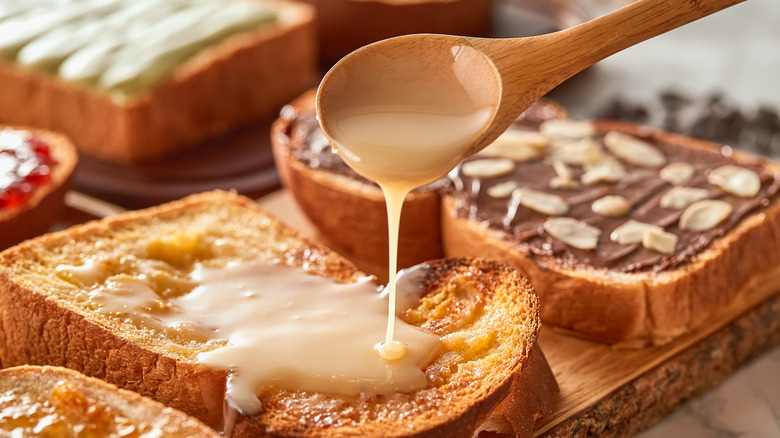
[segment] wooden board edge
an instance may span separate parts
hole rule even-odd
[[[545,430],[536,430],[535,437],[571,437],[586,436],[617,437],[632,436],[658,422],[689,400],[704,393],[721,383],[740,367],[775,346],[780,345],[780,293],[760,305],[753,308],[722,328],[602,398],[590,407]]]

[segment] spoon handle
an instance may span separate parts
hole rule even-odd
[[[746,0],[639,0],[613,12],[574,27],[553,33],[530,38],[505,39],[505,44],[492,44],[488,41],[476,39],[469,41],[491,58],[501,74],[504,84],[508,85],[504,90],[504,98],[526,100],[528,88],[536,90],[536,99],[575,74],[612,54],[643,41]],[[525,96],[512,96],[512,89],[523,90]],[[522,64],[513,61],[519,53],[523,53]],[[537,81],[544,76],[545,81]]]

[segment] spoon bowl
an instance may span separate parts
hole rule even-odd
[[[388,39],[360,48],[341,60],[328,72],[319,86],[316,102],[316,110],[323,131],[335,147],[344,152],[345,144],[352,143],[357,139],[345,139],[339,126],[344,115],[362,108],[384,108],[393,111],[414,108],[424,113],[460,116],[479,110],[487,113],[482,126],[467,131],[461,143],[469,143],[453,148],[458,154],[446,164],[453,168],[460,160],[486,147],[499,135],[530,105],[563,81],[608,56],[640,42],[743,1],[739,0],[639,0],[616,11],[572,28],[550,34],[523,38],[493,39],[427,34],[410,35]],[[432,129],[430,136],[443,135],[447,130],[437,131]],[[388,131],[404,129],[401,124]]]
[[[340,62],[341,68],[333,68],[324,79],[328,86],[319,90],[317,102],[328,116],[320,120],[331,142],[348,164],[364,176],[374,179],[377,175],[369,176],[367,167],[389,171],[396,170],[408,179],[416,179],[415,172],[428,174],[434,169],[442,169],[434,173],[444,174],[457,164],[459,157],[448,154],[425,155],[425,151],[435,152],[442,148],[467,149],[490,123],[497,109],[495,102],[501,99],[501,76],[492,61],[470,44],[467,38],[432,34],[405,36],[386,40],[358,49]],[[393,125],[371,123],[371,114],[381,114],[404,125],[402,133]],[[393,150],[393,154],[373,154],[354,149],[364,147],[380,150]],[[371,163],[372,157],[385,161]],[[399,162],[389,163],[394,156]],[[377,135],[382,128],[389,131]]]

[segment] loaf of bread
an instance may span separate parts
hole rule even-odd
[[[350,52],[364,45],[387,38],[412,33],[436,33],[473,36],[483,36],[489,31],[494,0],[303,0],[317,7],[318,18],[317,23],[321,57],[325,63],[333,63]]]
[[[780,285],[763,285],[780,267],[780,199],[780,165],[722,146],[629,123],[610,121],[552,121],[506,145],[491,146],[463,163],[451,174],[452,190],[443,197],[442,229],[445,253],[450,256],[467,255],[488,257],[514,265],[530,279],[542,301],[542,320],[586,337],[627,344],[664,343],[696,326],[729,305],[750,287],[776,287]]]
[[[20,437],[27,436],[63,437],[72,436],[119,437],[192,437],[215,438],[221,436],[210,428],[188,415],[130,391],[120,389],[101,380],[89,377],[69,369],[58,367],[23,366],[0,370],[0,435]]]
[[[65,207],[64,197],[70,186],[71,177],[78,160],[76,149],[70,140],[59,134],[44,130],[19,128],[0,125],[0,249],[4,249],[25,239],[46,233],[61,215]]]
[[[283,186],[291,192],[299,206],[318,231],[318,238],[358,265],[362,270],[378,276],[383,282],[387,277],[388,255],[387,217],[383,194],[378,186],[362,177],[351,169],[334,153],[319,127],[314,110],[315,90],[310,90],[285,107],[271,129],[271,139],[275,163]],[[442,256],[440,221],[440,191],[447,182],[439,181],[415,190],[406,197],[401,218],[398,254],[398,267],[405,268],[424,261]],[[518,120],[517,124],[535,126],[545,119],[565,117],[566,112],[561,106],[549,99],[544,99],[534,105]]]
[[[133,2],[102,2],[79,0],[71,2],[21,2],[5,5],[0,11],[0,34],[5,35],[0,44],[0,121],[45,128],[62,132],[72,138],[82,154],[104,161],[125,164],[155,160],[253,120],[274,117],[285,103],[311,85],[316,75],[316,40],[313,7],[288,0],[217,1],[197,2],[183,0],[160,3],[152,0]]]
[[[287,228],[248,199],[226,192],[209,192],[143,211],[131,212],[31,240],[0,253],[0,359],[5,366],[28,364],[65,366],[150,397],[192,415],[233,436],[472,436],[481,426],[530,436],[535,417],[550,410],[558,392],[555,380],[535,341],[540,327],[537,299],[527,281],[507,266],[478,259],[444,259],[419,266],[410,281],[419,288],[419,297],[409,296],[398,315],[403,324],[436,337],[441,345],[421,372],[425,386],[412,391],[385,394],[306,391],[269,383],[260,384],[249,398],[260,405],[249,416],[228,388],[244,375],[239,365],[232,371],[202,363],[206,355],[230,346],[219,336],[208,338],[223,329],[188,320],[187,313],[177,313],[204,283],[202,272],[226,272],[237,264],[252,263],[250,273],[267,266],[290,267],[296,281],[320,281],[354,287],[367,281],[363,274],[341,256]],[[228,320],[235,320],[254,295],[242,279],[239,289],[245,298],[235,304],[224,287],[215,298],[217,306],[228,306]],[[283,353],[274,347],[257,365]],[[310,302],[326,291],[312,287]],[[269,318],[253,311],[248,314],[251,321]],[[280,338],[262,337],[275,344]]]

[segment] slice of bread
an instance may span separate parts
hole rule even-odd
[[[158,159],[253,120],[274,117],[285,103],[311,85],[316,77],[316,48],[315,11],[311,6],[287,0],[262,0],[262,4],[276,14],[276,22],[260,25],[257,29],[238,33],[202,50],[182,63],[164,80],[147,91],[118,98],[109,93],[62,80],[54,75],[23,67],[7,57],[0,58],[0,120],[10,123],[34,126],[60,131],[72,138],[82,154],[104,161],[125,164],[146,162]]]
[[[378,186],[356,174],[331,150],[317,123],[314,108],[315,90],[310,90],[283,109],[281,117],[271,126],[271,139],[275,162],[282,184],[291,192],[306,215],[319,230],[318,239],[356,263],[362,270],[377,275],[383,282],[387,279],[388,255],[387,216],[383,194]],[[433,184],[413,191],[407,196],[402,212],[399,237],[398,266],[404,268],[442,255],[440,224],[440,195]],[[315,167],[314,162],[322,163]]]
[[[318,21],[318,29],[321,57],[325,63],[333,63],[350,52],[364,45],[387,38],[412,33],[438,33],[471,36],[483,36],[489,31],[494,0],[303,0],[317,7]]]
[[[30,240],[0,254],[0,359],[5,366],[25,364],[57,365],[75,369],[185,411],[216,428],[222,428],[227,372],[198,365],[197,354],[214,348],[213,344],[181,339],[128,318],[99,312],[90,303],[89,290],[79,279],[56,269],[60,265],[81,266],[93,259],[109,269],[132,274],[134,263],[148,260],[179,280],[200,263],[219,267],[236,260],[277,261],[341,283],[356,282],[363,274],[345,259],[321,245],[309,241],[271,217],[250,200],[231,193],[213,191],[143,211],[132,212]],[[537,299],[527,281],[508,267],[479,259],[434,260],[424,267],[424,296],[402,314],[401,318],[441,337],[444,347],[425,369],[429,384],[425,389],[385,397],[365,394],[354,396],[264,387],[258,394],[263,408],[257,415],[240,415],[226,424],[234,436],[327,436],[350,435],[419,436],[472,436],[480,425],[521,431],[529,437],[535,417],[550,410],[558,390],[553,376],[535,341],[540,327]],[[96,284],[107,280],[99,274]]]
[[[49,168],[49,177],[47,181],[33,187],[32,191],[21,204],[4,207],[0,204],[0,249],[4,249],[21,241],[47,232],[61,215],[65,207],[64,197],[70,186],[71,177],[78,161],[78,155],[75,147],[69,139],[62,135],[43,130],[4,126],[0,124],[0,150],[5,148],[3,142],[7,141],[15,143],[14,139],[24,139],[30,136],[37,141],[41,141],[47,147],[53,164]],[[6,187],[0,190],[0,196],[5,195],[10,188]],[[3,154],[4,158],[11,156]]]
[[[89,377],[69,369],[57,367],[23,366],[0,370],[0,435],[9,436],[133,436],[144,437],[161,436],[173,438],[189,437],[218,438],[220,434],[188,415],[130,391],[120,389],[101,380]]]
[[[318,230],[318,238],[358,265],[362,270],[378,276],[383,282],[387,279],[388,257],[387,217],[383,194],[377,185],[357,175],[333,152],[318,125],[314,109],[315,90],[309,90],[285,108],[270,130],[275,163],[283,186],[290,191],[305,214]],[[445,182],[439,181],[415,190],[407,196],[402,211],[399,240],[398,267],[404,268],[442,255],[440,220],[440,190]],[[565,117],[565,110],[555,102],[545,99],[536,104],[521,118],[534,126],[545,119]]]
[[[517,267],[529,278],[541,297],[543,321],[581,335],[624,344],[664,343],[696,326],[740,297],[740,292],[761,282],[780,266],[780,195],[780,165],[718,145],[633,124],[608,120],[546,130],[552,141],[545,158],[518,163],[507,174],[464,175],[465,167],[486,157],[477,155],[465,162],[453,176],[454,189],[444,197],[442,219],[444,248],[448,256],[468,255],[494,258]],[[675,185],[687,187],[696,196],[724,201],[726,217],[710,228],[703,223],[719,213],[714,207],[689,216],[684,205],[674,205],[673,198],[682,201],[684,197],[668,195]],[[725,164],[751,170],[729,181],[740,187],[752,186],[758,192],[735,195],[711,183]],[[611,237],[629,236],[617,228],[631,219],[660,226],[666,233],[640,231],[637,243],[618,243]],[[513,184],[559,197],[540,201],[526,191],[488,195],[498,184]],[[553,219],[551,213],[539,213],[540,203],[560,204],[561,199],[567,207],[554,213],[586,223],[595,229]],[[630,138],[639,139],[662,153],[666,163],[658,162],[658,155],[632,147]],[[621,196],[629,203],[622,215],[614,197],[596,207],[594,200],[607,196]],[[569,161],[567,168],[556,170],[551,162]],[[602,157],[590,162],[581,158],[593,152]],[[569,181],[555,188],[550,187],[554,178]],[[670,239],[668,248],[655,245],[660,239]],[[599,174],[597,162],[605,164],[607,172]],[[605,135],[609,137],[613,148],[604,148]],[[704,230],[687,229],[697,222],[703,226]],[[684,217],[699,217],[681,226]],[[584,246],[573,238],[591,239]],[[683,163],[666,169],[667,163]],[[595,171],[583,179],[588,168]],[[596,249],[581,249],[593,243]],[[561,137],[573,133],[568,140]]]

